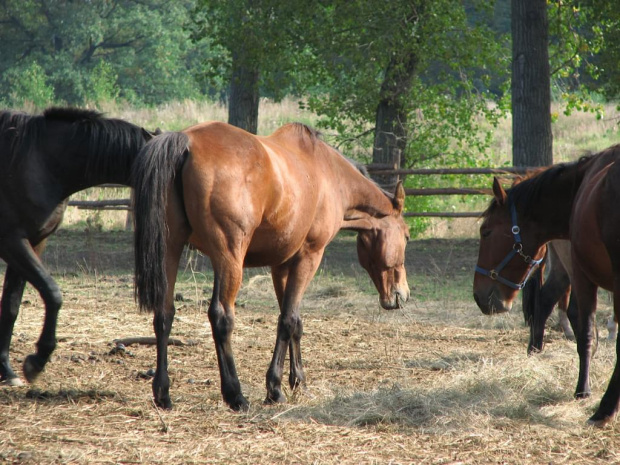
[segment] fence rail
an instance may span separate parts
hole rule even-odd
[[[400,176],[413,175],[421,176],[430,175],[487,175],[491,174],[513,176],[524,173],[536,168],[520,167],[482,168],[442,168],[420,169],[395,169],[389,165],[371,164],[366,167],[370,173],[378,175],[396,175]],[[484,187],[474,188],[462,188],[446,187],[444,188],[409,188],[404,190],[407,196],[438,196],[461,195],[492,195],[492,189]],[[132,202],[128,199],[115,199],[91,201],[83,200],[70,200],[69,205],[80,209],[95,210],[130,210]],[[472,218],[479,217],[483,212],[405,212],[404,217],[434,217],[457,218]],[[99,186],[104,188],[113,187],[125,187],[120,185],[106,184]]]
[[[367,166],[368,171],[373,174],[380,175],[396,175],[400,176],[413,175],[421,176],[430,175],[487,175],[491,174],[513,176],[525,173],[534,168],[522,167],[480,168],[441,168],[419,169],[395,169],[388,165],[371,164]],[[406,195],[425,196],[470,195],[492,195],[492,189],[488,188],[459,188],[448,187],[444,188],[431,188],[405,189]],[[404,217],[433,217],[456,218],[475,218],[480,216],[483,212],[405,212]]]

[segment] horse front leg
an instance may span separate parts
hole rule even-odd
[[[42,332],[37,343],[37,352],[26,357],[23,366],[23,372],[27,382],[33,382],[43,370],[56,346],[56,331],[58,312],[62,304],[61,291],[56,283],[45,269],[38,256],[44,248],[44,241],[33,248],[27,239],[23,238],[10,237],[4,238],[0,246],[0,254],[11,268],[24,279],[32,284],[39,293],[45,305],[45,318]],[[6,319],[11,319],[10,314]]]
[[[26,282],[10,265],[6,270],[2,296],[0,303],[0,382],[7,385],[14,386],[20,386],[23,384],[18,375],[15,374],[11,366],[9,357],[11,341],[15,322],[18,314]]]
[[[578,325],[576,339],[579,358],[579,373],[575,395],[576,399],[589,397],[591,393],[589,382],[589,371],[591,358],[596,349],[597,343],[597,337],[595,324],[594,320],[597,302],[597,293],[598,287],[589,280],[580,270],[575,267],[573,279],[573,291],[577,300],[578,312]]]
[[[249,403],[242,393],[234,359],[231,342],[231,338],[234,327],[235,305],[235,300],[242,281],[242,262],[233,264],[229,262],[225,265],[213,264],[215,273],[213,295],[208,311],[208,315],[215,344],[220,376],[222,397],[228,406],[235,411],[248,411]]]
[[[553,268],[550,276],[541,289],[539,298],[536,301],[531,324],[530,339],[530,343],[528,347],[528,355],[542,351],[544,344],[544,334],[546,323],[553,310],[554,307],[570,287],[570,281],[566,273],[554,272]]]
[[[598,427],[602,427],[608,424],[615,416],[618,410],[620,401],[620,337],[616,341],[616,364],[607,388],[596,411],[587,422]],[[620,274],[616,273],[614,280],[614,293],[613,298],[614,314],[617,319],[620,314]]]
[[[300,303],[307,287],[319,266],[323,251],[320,253],[308,256],[304,259],[295,258],[293,261],[279,267],[272,268],[272,275],[280,307],[280,314],[278,322],[276,342],[271,363],[266,375],[267,396],[265,400],[265,404],[281,403],[286,402],[286,398],[282,391],[281,386],[286,352],[288,347],[290,354],[290,362],[289,385],[292,390],[305,386],[306,377],[303,368],[300,343],[303,333],[303,325],[300,313]]]

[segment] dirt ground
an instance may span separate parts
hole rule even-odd
[[[382,311],[370,280],[356,261],[354,237],[342,236],[329,246],[322,266],[305,297],[302,311],[305,333],[302,342],[307,389],[287,393],[288,404],[264,407],[265,375],[275,341],[277,311],[268,269],[247,270],[238,300],[233,347],[244,393],[252,404],[248,413],[232,413],[221,400],[216,359],[206,313],[212,283],[207,259],[188,252],[177,287],[178,309],[172,337],[197,344],[170,348],[171,397],[175,407],[169,412],[153,406],[148,371],[155,366],[155,348],[135,344],[115,351],[115,338],[152,335],[151,315],[138,313],[133,299],[131,233],[61,230],[50,242],[44,260],[63,290],[64,302],[58,326],[58,349],[35,385],[0,387],[0,463],[128,463],[339,464],[378,463],[457,464],[620,463],[619,423],[601,430],[586,426],[605,389],[615,362],[614,344],[602,340],[592,365],[592,398],[576,402],[572,397],[578,370],[574,344],[550,328],[543,354],[526,357],[527,330],[517,305],[510,314],[491,318],[482,315],[471,298],[472,270],[478,253],[476,240],[415,240],[408,245],[407,268],[413,297],[402,311]],[[15,370],[34,349],[44,316],[39,298],[31,288],[27,288],[12,344],[12,362]],[[608,297],[601,296],[598,315],[602,337],[606,336],[603,322],[610,310]]]

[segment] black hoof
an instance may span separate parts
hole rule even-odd
[[[600,413],[598,411],[586,422],[590,425],[598,428],[602,428],[608,425],[614,418],[615,414],[611,414],[609,415]]]
[[[591,395],[591,391],[586,391],[582,392],[576,392],[574,396],[577,399],[585,399],[590,397]]]
[[[154,398],[154,402],[157,407],[164,410],[172,410],[172,403],[169,397],[160,399]]]
[[[43,370],[45,365],[45,364],[40,362],[40,358],[34,354],[30,354],[32,355],[27,356],[24,362],[23,367],[23,372],[24,376],[29,383],[33,383]]]
[[[264,402],[265,405],[271,405],[282,404],[287,402],[287,399],[281,391],[277,391],[273,393],[268,393],[266,398]]]
[[[247,412],[249,409],[250,405],[246,398],[242,395],[240,394],[231,402],[227,402],[229,406],[233,411],[238,412]]]

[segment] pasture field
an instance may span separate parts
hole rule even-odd
[[[0,463],[100,463],[355,464],[364,463],[467,464],[620,463],[620,428],[617,421],[601,431],[585,425],[605,389],[615,362],[614,345],[601,339],[592,367],[592,398],[576,402],[572,397],[578,372],[575,345],[553,330],[547,331],[545,352],[529,358],[525,355],[528,336],[518,302],[510,315],[484,317],[474,303],[471,289],[478,242],[474,239],[429,239],[412,241],[408,246],[407,267],[412,297],[404,309],[391,312],[381,310],[372,283],[357,262],[354,235],[341,235],[329,246],[322,265],[302,302],[305,334],[302,342],[308,390],[288,393],[288,404],[264,407],[264,380],[274,344],[277,317],[276,302],[267,268],[247,270],[238,299],[234,349],[243,390],[252,405],[247,413],[233,413],[221,401],[217,364],[206,313],[212,282],[206,259],[188,251],[177,286],[178,310],[171,337],[197,344],[169,348],[173,411],[160,411],[153,406],[148,370],[156,365],[153,346],[129,345],[124,352],[114,351],[116,338],[152,335],[151,315],[139,313],[133,299],[131,233],[73,226],[52,236],[44,260],[63,289],[64,303],[59,320],[57,352],[35,385],[16,388],[0,387]],[[15,368],[34,350],[43,317],[40,298],[28,286],[13,338],[12,359]],[[602,338],[606,336],[604,321],[611,310],[608,296],[602,293],[597,318]]]

